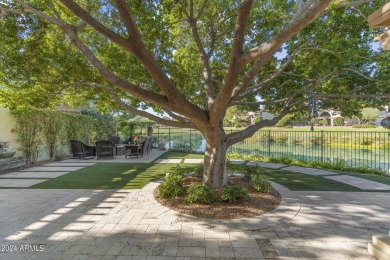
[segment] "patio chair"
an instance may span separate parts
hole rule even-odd
[[[120,137],[121,136],[108,136],[107,140],[111,141],[112,142],[116,145],[120,145],[122,143]]]
[[[154,142],[154,138],[150,137],[147,139],[149,139],[149,143],[147,149],[147,153],[150,153],[152,151],[152,147]]]
[[[76,140],[70,140],[71,147],[72,158],[76,158],[81,159],[91,158],[95,157],[95,146],[93,146],[87,145],[80,141]]]
[[[96,155],[97,159],[106,158],[115,158],[117,154],[117,149],[116,145],[112,142],[108,140],[100,140],[95,143],[96,147]]]
[[[151,143],[151,152],[153,149],[157,149],[158,150],[159,149],[157,139],[154,137],[153,136]]]
[[[141,155],[143,155],[147,153],[147,151],[149,144],[150,139],[149,138],[145,138],[140,144],[141,144]]]

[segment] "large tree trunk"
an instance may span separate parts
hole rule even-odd
[[[207,143],[206,146],[204,161],[204,166],[203,183],[213,188],[219,188],[228,184],[228,179],[226,165],[227,140],[226,135],[222,127],[220,128],[214,128],[209,130],[205,137]]]

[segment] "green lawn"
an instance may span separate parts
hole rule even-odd
[[[347,175],[356,177],[364,179],[373,181],[384,184],[389,185],[390,185],[390,175],[382,176],[375,175],[369,174],[360,173],[335,171],[334,170],[332,171],[337,172],[343,175]]]
[[[157,159],[202,159],[204,158],[204,154],[193,154],[182,152],[167,152],[163,154]]]
[[[362,191],[361,189],[339,182],[331,180],[318,176],[314,176],[306,174],[298,173],[282,170],[264,170],[263,176],[268,179],[284,186],[291,190],[296,191]]]
[[[81,169],[47,181],[33,186],[32,188],[43,189],[137,189],[141,188],[150,182],[157,179],[164,177],[167,172],[171,171],[176,165],[170,164],[134,164],[112,163],[99,163],[94,165]]]
[[[284,186],[289,189],[293,191],[362,191],[361,189],[339,182],[324,178],[320,176],[316,176],[283,170],[274,169],[262,168],[262,176],[267,179],[274,182]],[[234,167],[236,172],[244,172],[246,165],[235,165]]]
[[[390,131],[386,129],[381,127],[379,128],[362,128],[342,127],[331,127],[315,126],[314,129],[315,132],[321,132],[319,131],[330,132],[381,132],[387,132]],[[287,131],[287,132],[291,131],[310,132],[310,126],[303,126],[301,127],[286,128],[276,127],[263,128],[258,131],[272,130],[270,131]]]
[[[43,189],[139,189],[154,180],[164,177],[166,173],[171,171],[177,166],[174,164],[133,164],[111,163],[99,163],[67,174],[33,186],[32,188]],[[349,191],[354,192],[362,190],[352,186],[324,178],[320,176],[315,176],[287,171],[285,170],[263,169],[263,176],[268,179],[284,186],[293,191]],[[203,154],[192,154],[177,152],[166,152],[158,159],[170,159],[203,158]],[[383,176],[375,176],[371,175],[340,172],[341,174],[354,176],[390,185],[390,178]],[[245,169],[245,165],[235,165],[237,173]],[[184,168],[194,166],[190,164],[179,164]]]

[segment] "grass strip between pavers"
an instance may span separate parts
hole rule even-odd
[[[30,188],[45,189],[139,189],[154,180],[164,177],[167,172],[171,171],[176,165],[164,164],[138,164],[108,163],[100,163],[81,169],[35,185]]]

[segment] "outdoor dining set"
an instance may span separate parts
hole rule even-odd
[[[151,137],[145,137],[141,142],[134,141],[133,137],[131,137],[125,141],[121,141],[120,136],[110,136],[105,140],[100,140],[96,142],[94,146],[92,145],[88,145],[78,140],[70,140],[71,148],[72,158],[85,159],[96,157],[97,159],[108,158],[115,158],[117,155],[124,154],[125,158],[130,158],[128,157],[134,156],[138,157],[150,153],[153,148],[154,148],[155,138]]]

